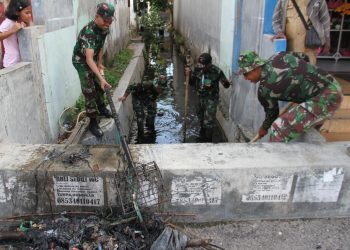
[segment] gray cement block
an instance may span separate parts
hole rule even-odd
[[[85,147],[79,146],[66,148],[62,145],[7,145],[1,144],[0,149],[0,217],[41,212],[82,211],[98,211],[110,207],[121,206],[117,198],[116,181],[116,175],[122,165],[121,158],[119,154],[119,147]],[[79,158],[77,155],[84,156]]]
[[[37,37],[43,34],[44,32],[44,26],[36,25],[38,26],[32,26],[24,28],[18,32],[19,50],[20,48],[21,60],[24,62],[31,62],[37,57],[33,54],[38,54],[39,52],[37,49]]]
[[[161,170],[171,197],[167,209],[181,213],[192,213],[197,214],[193,222],[203,222],[223,220],[263,219],[306,218],[333,217],[350,216],[350,194],[349,190],[350,180],[350,155],[346,153],[350,147],[350,143],[299,143],[283,144],[279,143],[237,144],[211,144],[131,145],[134,160],[140,163],[152,160],[156,161]],[[189,222],[188,217],[185,222]]]
[[[244,143],[144,145],[131,145],[132,158],[139,164],[155,161],[161,170],[170,198],[165,205],[166,210],[178,213],[192,213],[196,215],[192,221],[186,216],[186,222],[200,222],[232,220],[339,217],[350,216],[350,153],[350,142],[340,143],[298,143],[288,144],[268,143],[248,144]],[[109,207],[120,207],[120,202],[117,197],[118,174],[124,166],[118,147],[110,146],[74,146],[66,148],[62,145],[38,145],[0,144],[0,217],[40,212],[83,211],[100,211]]]

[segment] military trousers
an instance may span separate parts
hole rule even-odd
[[[147,118],[148,120],[152,120],[154,122],[155,117],[157,113],[157,108],[156,103],[155,101],[147,100],[141,100],[138,98],[133,97],[132,104],[133,102],[133,108],[137,119],[137,123],[140,124],[142,123],[143,124],[145,117],[145,108],[147,112]]]
[[[77,71],[79,76],[82,92],[85,98],[85,105],[86,113],[89,118],[96,118],[98,114],[98,107],[105,107],[104,98],[104,92],[101,88],[95,75],[88,65],[82,64],[73,63],[73,64]]]
[[[211,129],[214,127],[215,123],[217,107],[218,103],[218,99],[214,98],[208,98],[199,96],[199,103],[197,109],[198,118],[200,122],[202,128],[207,129]]]
[[[312,127],[320,124],[326,119],[331,117],[339,107],[343,98],[341,88],[338,82],[334,80],[333,82],[326,87],[324,89],[320,94],[310,99],[291,108],[284,114],[274,121],[271,127],[270,134],[270,142],[288,142],[300,136],[300,134]]]

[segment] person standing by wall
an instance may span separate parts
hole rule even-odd
[[[311,64],[316,65],[317,48],[307,48],[305,45],[306,29],[292,1],[294,0],[278,0],[278,1],[275,7],[272,23],[273,28],[276,35],[274,38],[287,38],[287,51],[302,53],[305,53],[309,58]],[[328,54],[330,47],[330,18],[326,1],[324,0],[295,0],[295,2],[298,6],[306,22],[312,24],[316,31],[323,45],[323,53]]]
[[[17,32],[23,28],[30,25],[32,21],[32,9],[31,4],[29,0],[12,0],[7,7],[5,14],[6,19],[1,23],[0,28],[0,41],[2,41],[3,46],[4,50],[3,61],[3,66],[8,67],[17,63],[21,61],[21,59],[17,35]]]
[[[265,111],[265,118],[258,132],[258,138],[264,137],[267,133],[270,127],[270,142],[288,142],[298,137],[301,133],[331,117],[339,107],[342,101],[343,97],[340,85],[333,76],[301,59],[297,53],[282,52],[273,56],[267,60],[263,60],[253,51],[246,51],[241,54],[238,60],[240,69],[239,73],[243,74],[245,79],[250,81],[255,84],[260,82],[258,89],[258,98]],[[288,101],[296,104],[283,114],[279,115],[279,108],[278,101]]]
[[[212,142],[213,129],[215,124],[217,107],[219,100],[219,83],[220,81],[225,88],[229,88],[230,83],[227,79],[222,71],[216,66],[212,64],[212,56],[208,53],[202,53],[198,59],[198,63],[192,73],[190,68],[186,68],[185,71],[186,74],[190,74],[190,84],[195,83],[196,88],[199,99],[197,110],[199,121],[200,121],[201,133],[202,136],[206,142]]]
[[[109,33],[109,28],[113,21],[115,9],[113,5],[109,3],[101,3],[97,5],[97,11],[94,20],[90,21],[79,33],[76,44],[73,51],[72,62],[78,73],[80,80],[82,91],[85,98],[85,103],[86,113],[90,120],[89,129],[94,136],[98,137],[102,137],[103,133],[97,121],[97,115],[99,114],[108,118],[112,117],[111,112],[106,107],[104,100],[104,90],[107,88],[111,88],[111,86],[105,79],[103,73],[104,68],[103,63],[103,48],[106,37]]]

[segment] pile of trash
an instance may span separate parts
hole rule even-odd
[[[3,227],[0,231],[0,249],[43,250],[135,250],[143,249],[160,250],[182,250],[188,247],[205,247],[205,249],[222,249],[212,244],[210,239],[190,239],[187,235],[171,226],[160,217],[143,215],[145,219],[144,223],[139,223],[137,217],[133,217],[121,219],[107,219],[97,215],[79,216],[72,216],[63,213],[57,216],[52,216],[52,218],[45,218],[38,220],[21,221],[20,225],[14,230],[3,231]],[[206,248],[206,246],[214,246],[210,248]]]
[[[103,249],[114,250],[119,249],[123,250],[130,249],[149,249],[152,242],[160,235],[164,228],[164,223],[159,219],[151,218],[147,220],[147,228],[144,228],[143,225],[138,223],[136,217],[127,219],[115,220],[109,220],[96,216],[89,216],[85,218],[75,216],[73,217],[61,215],[51,219],[46,218],[36,223],[33,221],[23,221],[15,232],[0,232],[0,242],[8,245],[14,245],[9,249],[48,249],[61,250],[65,249],[76,250],[81,249],[88,250]],[[21,241],[22,248],[15,248]]]

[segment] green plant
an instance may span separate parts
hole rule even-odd
[[[185,38],[175,30],[173,32],[173,37],[174,41],[177,46],[180,46],[185,44]]]
[[[83,95],[80,95],[77,101],[76,100],[75,108],[77,108],[77,113],[79,113],[84,110],[85,110],[85,99]]]
[[[144,33],[150,33],[146,35],[148,35],[152,38],[154,39],[159,30],[165,28],[165,22],[161,16],[160,16],[158,11],[156,10],[152,10],[151,8],[151,10],[148,14],[144,14],[139,20],[140,25],[144,28]]]
[[[169,7],[168,2],[167,0],[150,0],[151,7],[159,11],[164,11]]]

